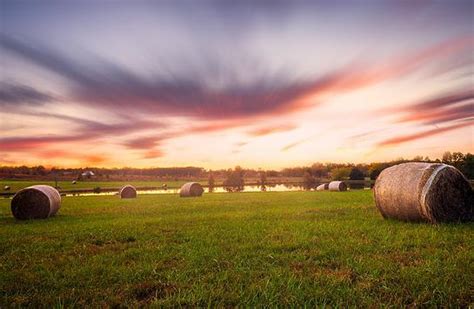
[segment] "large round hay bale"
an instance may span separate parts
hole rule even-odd
[[[22,189],[15,194],[11,202],[11,210],[14,217],[21,220],[32,219],[44,219],[56,214],[60,207],[61,197],[58,191],[53,187],[45,185],[35,185]]]
[[[183,185],[180,190],[180,196],[183,197],[195,197],[202,196],[202,195],[204,191],[203,187],[198,183],[194,182],[190,182]]]
[[[342,181],[331,181],[328,186],[328,189],[331,191],[346,191],[347,189],[347,185]]]
[[[120,189],[119,194],[122,199],[125,198],[136,198],[137,196],[137,192],[135,187],[131,185],[125,185]]]
[[[469,221],[473,219],[474,198],[472,189],[468,181],[461,172],[452,166],[438,163],[404,163],[386,169],[378,176],[374,188],[375,203],[384,218],[393,218],[408,221],[423,221],[432,223]]]
[[[329,186],[329,184],[328,183],[324,183],[316,187],[317,192],[318,191],[321,191],[328,190]]]

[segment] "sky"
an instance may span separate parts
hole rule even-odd
[[[251,168],[275,169],[321,162],[373,162],[421,156],[440,157],[444,151],[474,152],[474,1],[385,1],[381,0],[337,1],[207,1],[12,1],[0,0],[0,165],[38,165],[64,167],[98,166],[115,167],[197,166],[216,169],[239,165]]]

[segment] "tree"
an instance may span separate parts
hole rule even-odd
[[[209,192],[213,192],[215,184],[215,182],[212,171],[209,172],[208,184],[209,188]]]
[[[463,162],[461,163],[459,167],[460,171],[464,174],[466,178],[470,179],[474,179],[474,155],[470,153],[467,153],[464,157]]]
[[[419,156],[415,156],[412,161],[418,162],[422,162],[423,160],[423,156],[417,155]]]
[[[260,180],[260,186],[265,186],[267,182],[267,176],[265,171],[261,171],[259,172]]]
[[[379,175],[385,168],[389,167],[389,164],[387,163],[372,163],[369,169],[369,176],[371,180],[376,180],[376,179]]]
[[[353,167],[349,175],[349,179],[352,180],[363,180],[365,179],[365,175],[364,174],[359,168],[355,167]],[[349,184],[351,189],[363,189],[364,187],[364,183],[351,183]]]
[[[243,169],[239,166],[235,166],[234,170],[228,170],[227,174],[227,178],[225,179],[223,184],[225,189],[230,192],[242,191],[244,188],[244,173]]]
[[[339,168],[337,168],[333,169],[331,173],[332,175],[332,179],[335,180],[344,180],[348,178],[351,172],[351,168],[343,167]]]
[[[309,169],[305,171],[303,178],[303,184],[304,188],[308,190],[313,189],[316,185],[316,181],[315,177],[311,174],[311,170]]]
[[[365,176],[363,172],[359,169],[355,167],[353,167],[349,175],[349,179],[352,180],[364,180],[365,178]]]
[[[314,177],[320,178],[327,177],[328,175],[328,167],[321,163],[314,163],[311,167],[311,172]]]
[[[442,158],[442,162],[448,164],[450,164],[452,160],[452,156],[451,152],[447,151],[448,152],[443,153]]]

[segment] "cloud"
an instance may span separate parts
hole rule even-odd
[[[232,118],[270,112],[278,109],[302,95],[314,86],[314,82],[297,83],[288,81],[280,82],[286,78],[268,73],[262,68],[254,67],[254,73],[262,77],[253,84],[248,86],[235,83],[222,89],[215,89],[207,85],[203,81],[208,79],[208,72],[194,72],[190,69],[183,74],[174,73],[149,79],[140,76],[116,64],[98,58],[94,60],[94,68],[83,64],[76,63],[57,52],[44,47],[40,48],[3,35],[1,42],[4,49],[64,78],[70,83],[73,98],[92,105],[97,108],[104,108],[110,110],[123,110],[139,113],[157,112],[173,115],[185,115],[203,118]],[[221,72],[229,84],[238,79],[236,69],[220,63],[216,60],[199,59],[209,63],[208,67]]]
[[[51,95],[37,90],[29,86],[24,85],[15,83],[0,82],[0,107],[12,107],[20,105],[41,105],[55,100],[55,98]]]
[[[51,159],[69,159],[81,161],[82,163],[89,164],[97,164],[102,163],[107,161],[108,157],[104,155],[93,154],[89,154],[78,151],[74,151],[55,149],[49,150],[42,150],[35,153],[35,156],[44,160]]]
[[[397,121],[398,123],[411,122],[419,122],[422,124],[440,124],[446,122],[461,120],[474,116],[474,108],[473,104],[474,96],[474,91],[470,90],[458,90],[458,91],[445,94],[432,98],[418,102],[416,102],[402,108],[393,109],[393,108],[385,110],[384,113],[391,113],[398,112],[405,113]]]
[[[49,135],[31,136],[27,137],[23,136],[17,136],[0,138],[0,149],[3,151],[16,151],[32,149],[39,147],[45,147],[74,142],[82,142],[84,143],[96,140],[100,138],[105,138],[116,135],[121,136],[131,134],[150,129],[162,128],[164,124],[150,121],[143,121],[137,122],[131,121],[112,124],[107,124],[81,118],[58,114],[50,113],[40,113],[28,113],[31,115],[41,117],[48,117],[71,121],[80,126],[70,131],[81,133],[74,133],[59,135]]]
[[[408,108],[415,111],[420,109],[433,108],[440,108],[460,103],[464,101],[470,100],[474,99],[474,90],[459,90],[459,91],[444,95],[433,98],[429,100],[424,101],[413,104]]]
[[[155,149],[151,150],[150,150],[144,153],[143,158],[146,159],[153,159],[163,157],[165,155],[163,151]]]
[[[131,149],[149,149],[153,148],[158,145],[161,140],[162,139],[158,136],[150,136],[146,137],[143,137],[131,139],[124,142],[123,145]]]
[[[295,129],[296,127],[295,125],[287,124],[289,125],[269,126],[254,129],[248,132],[249,135],[256,136],[256,137],[261,136],[282,132],[289,131]]]
[[[394,146],[405,143],[421,139],[444,133],[445,132],[451,131],[468,126],[472,126],[474,122],[474,119],[469,119],[468,121],[464,121],[460,123],[450,125],[445,127],[433,129],[413,134],[410,134],[387,139],[379,143],[378,142],[378,146]]]
[[[285,152],[289,150],[306,142],[311,138],[307,138],[305,139],[304,139],[291,143],[287,145],[282,148],[281,149],[282,152]]]
[[[379,146],[388,146],[401,144],[421,139],[471,125],[472,120],[474,116],[474,107],[473,103],[474,97],[474,90],[468,90],[458,89],[458,90],[442,94],[405,105],[383,109],[378,113],[385,114],[402,114],[394,121],[398,124],[403,123],[412,123],[423,126],[430,125],[435,125],[437,129],[433,129],[417,133],[393,137],[382,141],[377,144]]]
[[[55,145],[59,143],[72,142],[83,141],[91,138],[87,135],[81,134],[76,135],[49,135],[43,136],[21,137],[12,137],[0,138],[0,149],[3,151],[14,151],[27,150],[50,145]]]
[[[34,113],[30,115],[49,117],[69,121],[77,126],[77,130],[69,135],[0,138],[0,148],[4,151],[22,151],[77,141],[86,142],[110,136],[124,136],[140,134],[155,129],[161,129],[156,135],[127,139],[120,144],[128,149],[140,150],[146,159],[163,156],[160,146],[165,140],[190,134],[200,134],[253,125],[257,119],[263,122],[268,118],[282,116],[316,106],[324,102],[328,95],[337,95],[369,86],[415,72],[426,64],[441,57],[453,55],[471,45],[473,41],[472,37],[458,38],[377,63],[363,63],[359,60],[343,67],[309,78],[297,78],[288,71],[272,71],[253,59],[230,59],[226,62],[211,54],[197,59],[205,64],[203,70],[197,70],[199,66],[192,62],[183,62],[180,66],[171,68],[167,71],[156,71],[151,67],[152,74],[147,77],[142,76],[123,66],[98,57],[92,58],[89,64],[73,61],[60,52],[2,35],[0,39],[2,48],[11,53],[62,77],[68,86],[67,101],[79,102],[88,107],[122,116],[123,121],[116,123],[103,123],[96,120],[46,112]],[[420,121],[425,124],[453,121],[473,116],[469,106],[459,106],[461,101],[472,100],[472,90],[416,103],[403,110],[406,114],[399,122]],[[14,85],[0,89],[0,102],[31,102],[40,104],[54,100],[52,96],[26,86]],[[293,125],[278,126],[264,126],[247,131],[250,136],[260,136],[295,129]],[[186,117],[192,122],[184,128],[171,129],[162,121],[148,121],[149,117],[164,119],[175,116]],[[287,151],[307,141],[307,139],[286,145],[280,151]]]
[[[200,63],[206,63],[205,69],[197,70],[200,66],[195,63],[182,61],[182,67],[176,65],[165,73],[160,71],[154,72],[153,77],[145,78],[118,64],[97,57],[93,59],[94,66],[75,62],[58,52],[44,47],[40,47],[3,35],[1,42],[4,49],[64,78],[70,83],[70,97],[96,108],[118,113],[133,114],[153,114],[163,116],[186,116],[210,120],[244,118],[259,116],[281,115],[301,110],[319,103],[307,98],[352,91],[412,72],[428,61],[455,52],[472,44],[472,38],[460,38],[440,43],[434,46],[373,65],[354,63],[340,69],[334,70],[313,78],[298,79],[287,71],[274,72],[264,67],[262,62],[252,60],[250,56],[243,59],[221,59],[212,55],[197,57]],[[250,81],[243,82],[241,76],[249,75],[248,72],[252,72]],[[219,80],[211,79],[219,75]]]

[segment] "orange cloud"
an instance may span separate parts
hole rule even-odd
[[[349,92],[385,81],[405,74],[409,74],[416,71],[423,65],[428,62],[436,59],[468,48],[474,44],[474,36],[466,36],[443,42],[425,49],[384,61],[382,64],[369,65],[358,63],[352,64],[342,70],[334,72],[322,79],[317,81],[304,92],[289,106],[282,106],[282,111],[298,110],[315,104],[308,99],[314,100],[321,96],[333,93]]]
[[[146,159],[152,159],[162,157],[164,156],[164,153],[160,150],[153,149],[153,150],[148,151],[144,154],[143,158]]]
[[[288,131],[292,130],[296,128],[296,126],[294,125],[288,124],[290,125],[271,126],[263,127],[252,130],[247,133],[253,136],[262,136],[270,134]]]
[[[416,140],[421,139],[440,134],[446,132],[458,129],[464,127],[472,125],[474,120],[469,120],[469,121],[456,124],[441,128],[438,128],[418,133],[391,138],[386,140],[379,143],[378,146],[392,146]]]

